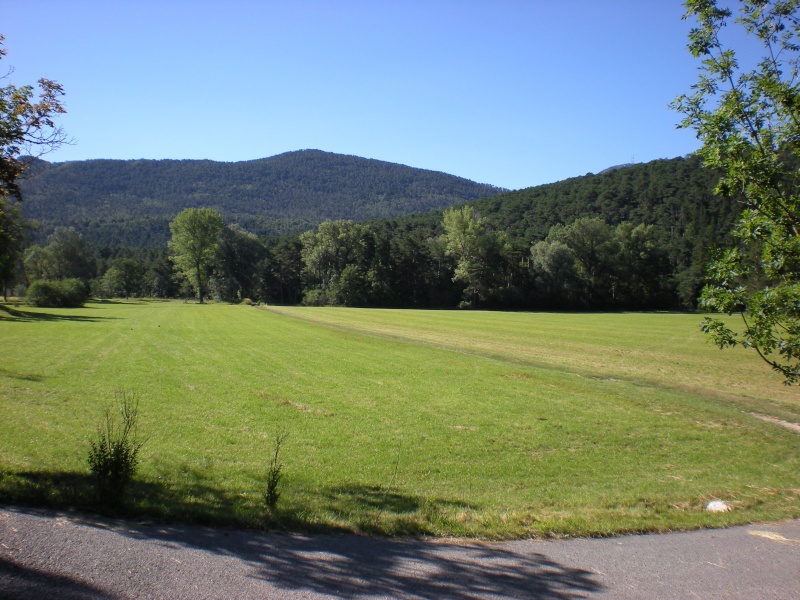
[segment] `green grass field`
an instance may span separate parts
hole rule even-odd
[[[540,535],[599,535],[635,531],[662,531],[800,516],[800,435],[751,413],[800,422],[800,395],[797,388],[785,388],[756,357],[745,351],[720,351],[706,343],[694,314],[548,314],[253,307],[172,302],[109,302],[71,311],[8,306],[0,312],[0,501],[92,509],[86,457],[88,439],[118,390],[140,398],[140,434],[146,438],[138,475],[123,509],[124,514],[196,522],[304,530],[471,536],[494,538]],[[266,518],[261,497],[273,440],[281,430],[289,433],[281,457],[286,469],[278,512]],[[704,503],[718,497],[735,507],[728,513],[706,513]]]

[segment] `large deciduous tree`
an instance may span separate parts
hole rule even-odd
[[[740,0],[736,19],[728,7],[719,6],[715,0],[687,0],[685,17],[697,23],[690,33],[689,51],[701,61],[701,75],[690,94],[679,96],[672,105],[685,116],[681,126],[694,129],[703,145],[699,152],[707,165],[723,172],[715,192],[727,196],[738,194],[743,198],[743,211],[734,232],[740,244],[718,255],[709,268],[708,282],[701,295],[701,306],[728,314],[740,313],[744,328],[736,330],[720,318],[707,318],[702,327],[720,347],[741,346],[754,349],[789,385],[800,381],[800,159],[800,0]],[[732,20],[747,33],[744,43],[754,43],[761,59],[752,67],[744,67],[745,48],[728,44],[725,38]]]
[[[443,214],[443,227],[445,231],[441,238],[446,254],[457,261],[453,280],[463,282],[467,286],[464,291],[465,297],[469,298],[468,304],[473,308],[477,307],[479,300],[485,300],[502,277],[507,262],[505,255],[511,250],[505,232],[488,229],[486,219],[476,214],[471,206],[463,206],[446,209]]]
[[[210,271],[220,239],[220,234],[224,226],[222,217],[216,210],[208,208],[188,208],[177,215],[169,224],[172,238],[168,244],[172,258],[176,266],[192,284],[197,294],[198,300],[202,305]]]

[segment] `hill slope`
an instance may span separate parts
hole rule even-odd
[[[737,202],[714,195],[718,174],[704,167],[698,156],[683,158],[664,159],[607,169],[599,174],[576,177],[559,182],[496,195],[474,201],[474,206],[496,226],[506,231],[516,238],[530,242],[545,238],[551,225],[569,223],[580,217],[598,217],[612,225],[627,222],[654,225],[671,234],[692,237],[707,233],[716,243],[728,235],[741,210]]]
[[[210,207],[219,210],[227,222],[235,222],[256,234],[269,235],[301,232],[326,219],[346,219],[359,220],[398,216],[439,209],[477,198],[494,195],[505,190],[446,174],[375,160],[313,150],[303,150],[252,161],[225,163],[203,160],[96,160],[55,163],[36,161],[22,187],[24,196],[23,211],[25,216],[40,222],[40,237],[59,225],[74,226],[96,244],[161,245],[168,239],[168,221],[186,207]]]

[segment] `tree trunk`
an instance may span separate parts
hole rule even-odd
[[[201,267],[198,263],[196,270],[197,293],[198,295],[199,303],[203,305],[203,294],[201,274]]]

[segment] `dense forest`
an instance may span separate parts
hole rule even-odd
[[[40,243],[58,226],[73,227],[93,244],[119,246],[164,246],[169,238],[168,222],[185,208],[202,206],[216,209],[225,219],[261,236],[275,236],[300,233],[327,219],[360,220],[403,215],[445,208],[454,204],[499,193],[502,189],[442,173],[375,160],[313,150],[302,150],[253,161],[226,163],[203,160],[94,160],[57,163],[34,160],[21,186],[25,201],[22,206],[24,216],[40,223],[32,238]]]
[[[523,190],[499,194],[446,208],[391,218],[365,220],[333,219],[307,228],[299,235],[263,236],[221,211],[225,224],[208,267],[210,294],[224,300],[323,305],[441,308],[464,307],[519,310],[654,310],[693,309],[704,280],[705,266],[715,248],[732,245],[729,234],[741,207],[735,200],[719,198],[712,193],[717,177],[692,156],[621,167]],[[100,244],[85,231],[60,225],[46,240],[30,246],[21,256],[17,280],[22,287],[36,279],[80,278],[97,295],[188,297],[194,293],[190,282],[179,275],[164,243]],[[380,191],[375,182],[363,184],[375,195]],[[134,231],[139,221],[132,217],[124,222]],[[300,153],[316,161],[318,153]],[[129,239],[147,239],[146,232]]]

